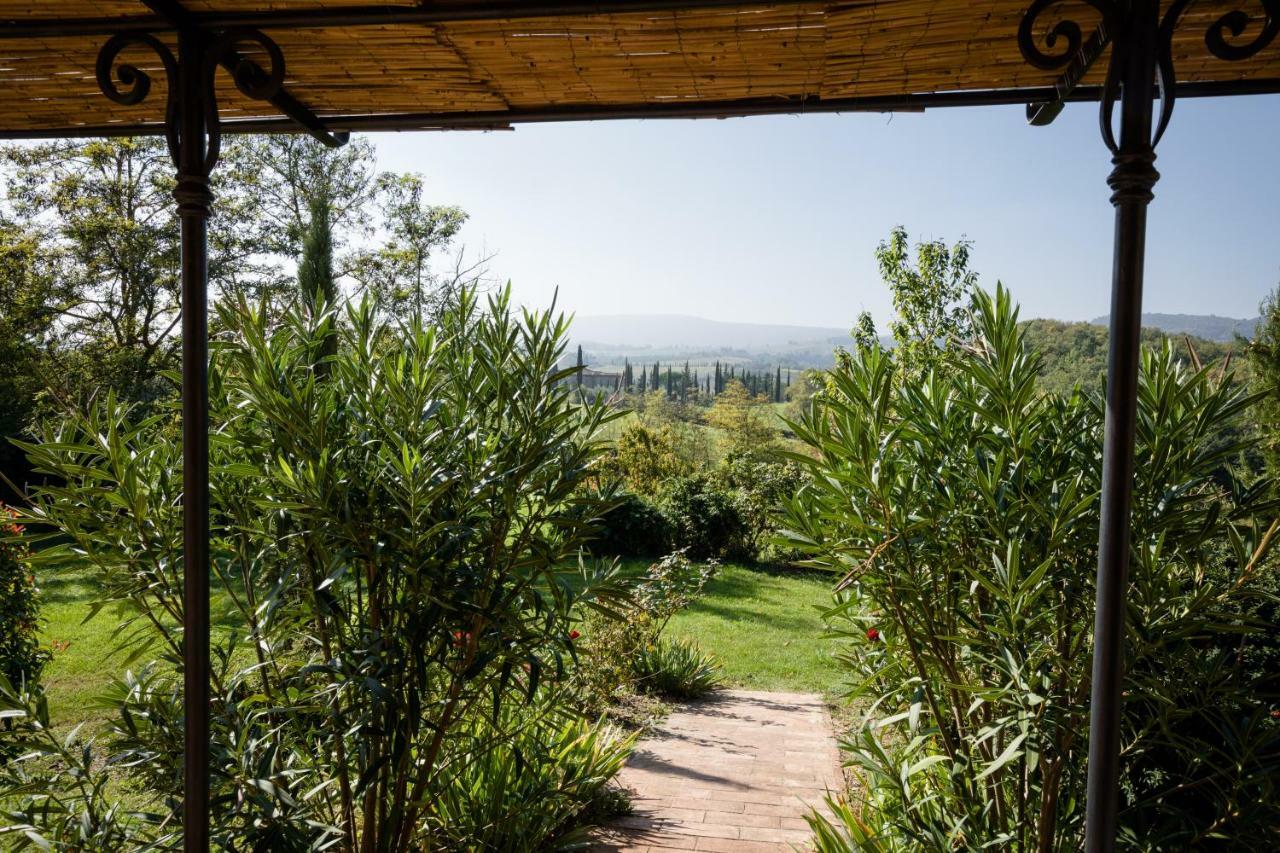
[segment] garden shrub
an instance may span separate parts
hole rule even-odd
[[[460,740],[451,745],[443,776],[427,808],[426,822],[437,849],[463,851],[490,850],[514,853],[582,848],[589,840],[578,819],[584,812],[593,811],[599,817],[608,816],[609,783],[621,769],[632,750],[637,734],[626,735],[604,721],[592,722],[564,709],[573,706],[574,697],[552,694],[532,706],[505,709],[496,722],[487,715],[472,717]]]
[[[15,522],[18,513],[0,503],[0,674],[15,686],[38,681],[49,654],[41,649],[39,639],[39,595],[30,565],[30,550],[25,540],[23,526]]]
[[[771,540],[777,528],[783,502],[794,495],[805,482],[805,471],[798,463],[778,458],[777,453],[753,451],[749,452],[735,452],[728,455],[717,471],[717,477],[734,496],[734,502],[742,522],[742,537],[741,550],[744,556],[758,559],[768,546],[776,546]],[[778,560],[792,559],[796,554],[789,552],[770,554]]]
[[[581,567],[577,560],[601,508],[583,490],[603,449],[598,429],[613,415],[602,403],[579,404],[556,365],[563,354],[568,320],[552,314],[514,311],[504,290],[483,303],[468,289],[431,326],[382,318],[368,301],[337,316],[294,309],[275,321],[243,302],[222,305],[210,369],[212,568],[222,619],[215,628],[211,713],[213,843],[223,849],[288,851],[317,849],[397,851],[440,846],[428,809],[482,716],[498,717],[566,678],[577,651],[572,633],[582,611],[605,606],[620,592],[609,566]],[[182,466],[176,400],[161,401],[155,414],[138,419],[112,395],[41,430],[41,443],[23,445],[44,480],[24,517],[48,544],[32,558],[42,573],[92,567],[99,608],[114,607],[124,614],[115,639],[135,670],[112,691],[117,721],[105,747],[106,762],[147,795],[155,814],[112,813],[139,846],[172,842],[181,787]],[[20,770],[32,777],[16,810],[31,815],[29,833],[45,837],[58,831],[40,805],[53,801],[91,817],[97,804],[55,767],[35,762]],[[33,696],[14,710],[32,741],[41,741]]]
[[[652,644],[638,648],[632,661],[632,669],[639,689],[675,698],[694,699],[704,696],[721,686],[723,682],[720,665],[713,655],[703,653],[694,642],[680,639],[673,640],[659,637]]]
[[[692,559],[752,557],[747,548],[747,529],[733,494],[716,482],[714,478],[703,473],[673,479],[666,484],[659,500],[659,505],[670,523],[673,543],[676,547],[686,550]]]
[[[680,454],[680,441],[671,423],[652,427],[636,420],[625,426],[615,443],[612,454],[604,460],[602,467],[606,472],[619,478],[633,491],[641,495],[652,496],[658,493],[666,481],[688,473],[692,467]]]
[[[848,762],[862,778],[833,824],[814,814],[821,850],[1079,849],[1082,839],[1103,406],[1096,394],[1041,394],[1035,385],[1041,359],[1027,348],[1009,295],[999,290],[974,297],[974,340],[946,352],[907,381],[894,356],[871,343],[843,359],[796,433],[815,450],[810,481],[788,505],[789,537],[809,552],[812,563],[843,576],[829,623],[846,641],[855,694],[868,704],[865,724],[844,742]],[[1267,848],[1280,821],[1280,722],[1272,718],[1263,673],[1249,670],[1249,648],[1277,631],[1253,605],[1266,600],[1267,532],[1275,513],[1267,482],[1243,484],[1228,466],[1243,448],[1215,437],[1253,402],[1216,371],[1187,371],[1167,348],[1142,355],[1127,633],[1120,844],[1127,849],[1164,850],[1228,844],[1235,849]]]
[[[594,553],[603,556],[625,556],[656,557],[668,551],[670,547],[671,534],[669,522],[663,513],[654,505],[638,495],[625,492],[605,511],[599,515],[598,531],[590,546]]]
[[[620,619],[610,619],[601,614],[589,615],[583,626],[584,662],[576,679],[594,701],[593,708],[602,709],[636,689],[679,696],[692,695],[702,687],[701,694],[713,688],[718,681],[718,666],[711,655],[698,655],[695,666],[682,651],[658,650],[664,642],[662,635],[671,618],[699,598],[720,567],[716,561],[694,562],[682,551],[677,551],[652,564],[634,584],[630,603],[623,607]],[[675,664],[680,671],[665,672],[666,663]],[[693,686],[685,693],[680,685],[686,682]]]

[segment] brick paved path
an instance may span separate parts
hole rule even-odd
[[[633,812],[599,833],[595,850],[670,853],[677,850],[728,851],[735,853],[804,849],[810,834],[803,818],[809,804],[821,807],[826,790],[837,791],[842,787],[838,753],[830,721],[819,696],[808,694],[725,691],[708,700],[678,707],[655,733],[641,741],[634,756],[618,778],[632,793]]]

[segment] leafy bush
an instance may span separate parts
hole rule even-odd
[[[28,849],[82,851],[132,850],[142,848],[137,827],[141,822],[155,823],[155,816],[140,816],[126,812],[110,795],[111,778],[103,765],[103,756],[92,741],[81,738],[79,727],[62,736],[52,730],[48,705],[37,684],[15,685],[0,675],[0,714],[13,725],[0,733],[0,746],[10,750],[11,761],[0,761],[0,820],[0,835],[5,841],[7,850],[20,851]],[[150,837],[148,841],[173,844],[172,833]]]
[[[642,690],[676,698],[691,699],[702,697],[720,687],[723,682],[721,667],[713,655],[705,654],[691,641],[658,638],[656,642],[638,649],[631,663],[638,687]]]
[[[724,461],[717,472],[717,477],[732,494],[743,525],[741,552],[748,557],[758,557],[777,529],[783,503],[797,492],[805,481],[805,471],[797,463],[780,459],[776,455],[757,451],[732,453]],[[793,554],[779,554],[778,557],[791,558]]]
[[[747,529],[733,494],[722,487],[710,476],[698,474],[677,478],[667,483],[660,497],[659,505],[671,525],[673,543],[695,559],[748,556],[746,543]]]
[[[645,574],[634,583],[630,603],[621,608],[621,618],[610,618],[602,614],[589,615],[583,626],[584,660],[575,678],[599,710],[637,688],[680,696],[680,690],[668,691],[656,685],[673,683],[677,685],[697,674],[698,666],[690,667],[687,660],[678,660],[685,675],[673,674],[668,680],[662,669],[666,661],[678,662],[676,656],[655,655],[663,632],[672,617],[698,598],[718,570],[717,562],[695,563],[679,550],[651,565]],[[713,685],[700,675],[694,682],[705,681],[709,690]],[[715,663],[708,658],[700,661],[710,667]]]
[[[0,674],[15,685],[38,681],[49,654],[40,648],[38,636],[39,626],[39,597],[30,566],[30,552],[23,535],[23,527],[13,521],[18,514],[0,503]]]
[[[612,454],[603,463],[605,470],[623,480],[631,490],[641,495],[656,495],[666,481],[690,472],[691,466],[680,454],[680,440],[671,423],[651,427],[637,420],[626,425],[617,440]]]
[[[576,652],[571,632],[579,613],[618,593],[609,568],[581,569],[571,563],[589,537],[595,514],[583,488],[601,451],[598,429],[611,415],[602,404],[579,405],[556,365],[564,350],[567,320],[545,313],[514,313],[504,291],[483,304],[468,290],[431,327],[382,319],[368,302],[338,317],[298,310],[274,324],[244,303],[223,306],[210,371],[212,570],[229,627],[216,632],[212,687],[212,823],[215,844],[230,850],[397,850],[437,847],[426,809],[476,719],[528,701],[565,674]],[[126,614],[116,637],[128,660],[155,658],[114,690],[117,721],[107,760],[158,803],[159,814],[128,823],[141,844],[168,832],[180,796],[182,556],[180,439],[172,400],[141,421],[109,394],[91,409],[44,427],[41,444],[24,446],[45,480],[25,517],[50,544],[33,558],[43,572],[93,566],[98,607],[117,606]],[[59,777],[45,777],[52,789],[31,796],[74,798]],[[341,340],[335,354],[323,357],[334,330]]]
[[[670,526],[666,518],[658,508],[637,494],[625,493],[607,510],[599,516],[599,530],[591,545],[592,552],[604,556],[630,556],[653,557],[665,553],[670,547]]]
[[[715,576],[719,568],[719,561],[713,560],[698,563],[689,559],[686,550],[682,549],[668,555],[650,566],[645,575],[635,587],[635,598],[639,610],[654,624],[656,633],[660,633],[675,614],[684,609],[702,594],[706,586]]]
[[[816,451],[810,482],[788,506],[791,536],[819,565],[844,575],[831,627],[848,638],[847,661],[870,708],[863,728],[844,743],[849,762],[864,776],[844,828],[823,836],[873,850],[1076,849],[1082,833],[1103,406],[1096,395],[1042,395],[1035,386],[1041,360],[1027,349],[1007,292],[974,296],[975,341],[944,354],[908,382],[890,354],[871,344],[845,358],[796,433]],[[1134,849],[1185,849],[1227,838],[1234,846],[1263,848],[1280,819],[1280,730],[1241,652],[1276,628],[1248,612],[1265,595],[1257,575],[1267,567],[1270,483],[1243,484],[1228,469],[1241,448],[1215,439],[1217,425],[1231,422],[1252,403],[1215,371],[1185,371],[1168,350],[1144,353],[1141,371],[1125,679],[1122,843]]]
[[[578,818],[608,798],[606,788],[631,753],[637,735],[625,735],[602,721],[593,723],[563,710],[573,703],[553,694],[536,707],[507,710],[495,721],[486,716],[473,718],[445,765],[445,780],[436,786],[426,817],[430,835],[441,850],[499,850],[513,853],[581,848],[588,840]]]

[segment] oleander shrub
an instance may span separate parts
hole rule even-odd
[[[847,763],[860,778],[830,823],[813,815],[820,850],[1075,850],[1082,845],[1103,406],[1101,390],[1043,394],[1035,386],[1041,358],[1027,349],[1015,308],[1004,289],[974,295],[972,338],[914,372],[902,371],[893,354],[870,343],[844,357],[795,431],[813,450],[808,483],[788,505],[789,539],[841,579],[829,624],[846,642],[845,662],[867,717],[843,742]],[[1280,722],[1272,718],[1274,677],[1255,669],[1253,650],[1275,640],[1276,625],[1268,616],[1275,563],[1266,558],[1277,511],[1267,482],[1244,483],[1231,468],[1244,439],[1223,440],[1220,425],[1233,423],[1254,402],[1218,371],[1185,369],[1167,348],[1142,354],[1124,685],[1121,847],[1138,850],[1267,848],[1280,821]]]
[[[569,678],[580,616],[622,594],[611,567],[580,559],[602,507],[584,491],[603,448],[599,429],[613,415],[602,403],[578,401],[557,366],[565,347],[567,319],[547,313],[515,311],[505,290],[483,300],[466,289],[430,324],[384,318],[367,302],[334,313],[297,308],[276,319],[244,302],[221,305],[210,369],[211,568],[215,590],[211,723],[213,844],[223,850],[404,851],[462,844],[430,817],[451,768],[464,765],[482,719],[509,720],[516,739],[559,737],[545,728],[522,730],[518,710]],[[43,481],[22,519],[44,544],[31,558],[41,574],[92,568],[98,607],[123,614],[116,635],[122,677],[106,697],[117,720],[93,748],[103,755],[92,767],[110,766],[148,805],[135,814],[109,802],[113,788],[90,789],[59,760],[22,762],[25,780],[0,795],[23,819],[0,824],[34,842],[53,844],[73,822],[50,812],[48,804],[130,837],[110,850],[174,844],[181,790],[182,484],[179,420],[171,400],[141,418],[108,393],[89,408],[43,426],[39,442],[23,445]],[[9,698],[4,712],[28,741],[52,751],[38,693]],[[477,812],[497,805],[459,798]]]

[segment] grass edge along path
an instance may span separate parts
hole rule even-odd
[[[828,576],[793,569],[744,566],[737,563],[725,563],[707,587],[702,597],[672,619],[665,636],[692,640],[719,659],[728,686],[757,690],[822,693],[829,701],[846,690],[844,669],[835,657],[840,643],[825,638],[821,613],[832,605],[832,580]],[[624,560],[624,570],[644,571],[650,560]]]

